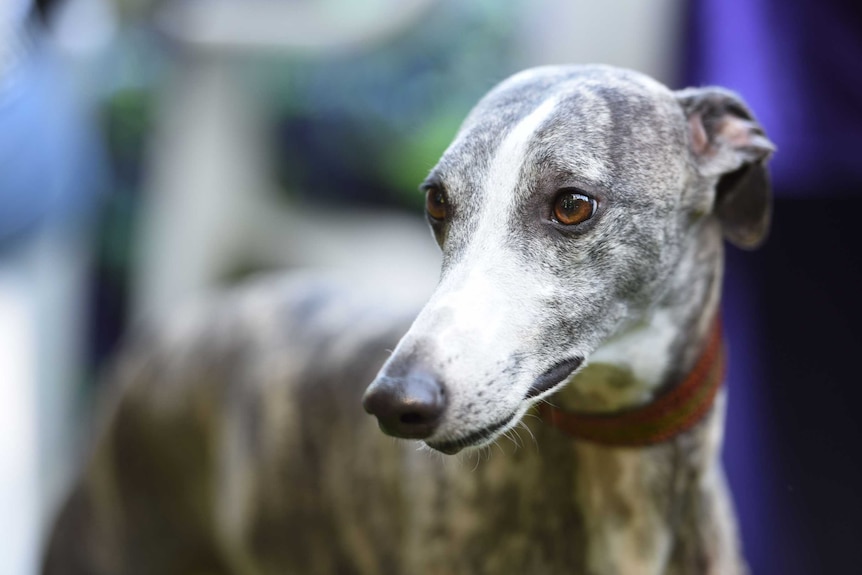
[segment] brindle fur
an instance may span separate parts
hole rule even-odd
[[[238,573],[243,574],[656,574],[745,573],[733,515],[719,460],[725,397],[699,425],[663,444],[639,449],[611,448],[575,440],[544,425],[528,412],[520,427],[493,446],[449,458],[385,436],[360,406],[363,393],[394,347],[389,363],[432,359],[440,349],[422,329],[444,325],[430,303],[411,327],[416,310],[394,309],[386,295],[364,296],[336,283],[269,278],[256,282],[137,338],[118,362],[108,416],[84,471],[56,523],[45,560],[45,575]],[[759,173],[771,149],[736,96],[716,89],[671,93],[632,73],[600,67],[541,69],[508,81],[477,106],[434,174],[449,186],[462,219],[437,234],[444,250],[443,289],[451,284],[481,222],[483,203],[495,199],[479,185],[504,135],[552,94],[575,103],[534,131],[546,164],[521,170],[524,199],[509,222],[512,253],[541,253],[543,279],[568,277],[586,264],[598,269],[573,282],[595,296],[578,316],[566,311],[566,289],[546,291],[538,309],[523,305],[543,327],[500,346],[536,345],[534,356],[498,358],[492,363],[470,358],[471,350],[438,360],[464,373],[475,363],[487,374],[494,368],[525,391],[562,345],[580,351],[588,361],[553,402],[583,409],[608,410],[642,403],[686,373],[696,359],[717,305],[722,265],[721,233],[742,244],[755,244],[765,232],[763,209],[732,205],[737,197],[769,190],[744,190],[748,166]],[[549,142],[563,146],[576,128],[607,146],[606,193],[616,202],[580,241],[553,236],[545,247],[527,233],[532,189],[559,186],[554,174],[560,162]],[[649,384],[623,364],[588,363],[650,317],[659,308],[676,329],[660,379]],[[490,398],[505,379],[460,390],[465,416],[446,419],[445,434],[465,433],[499,403]],[[609,113],[614,127],[590,128],[590,97]],[[571,241],[578,241],[586,254],[569,255]],[[614,234],[636,234],[622,243]]]

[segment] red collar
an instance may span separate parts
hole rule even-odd
[[[621,447],[642,447],[667,441],[688,430],[701,420],[710,410],[724,377],[724,350],[721,323],[717,315],[712,325],[706,346],[694,367],[683,381],[645,406],[607,414],[570,412],[543,402],[539,407],[539,413],[543,421],[572,437],[608,446]]]

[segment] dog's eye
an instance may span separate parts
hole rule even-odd
[[[592,198],[582,193],[568,189],[559,192],[554,201],[552,212],[552,219],[561,224],[566,225],[573,225],[581,223],[591,218],[594,214],[596,210],[596,201]]]
[[[448,199],[445,193],[441,188],[433,186],[426,189],[426,212],[431,219],[438,221],[442,221],[447,217],[448,211]]]

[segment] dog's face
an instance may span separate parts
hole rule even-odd
[[[716,175],[705,175],[693,146],[691,116],[678,95],[642,75],[604,67],[535,69],[512,77],[489,93],[469,115],[455,139],[421,187],[426,192],[428,219],[443,253],[443,271],[439,286],[366,394],[365,408],[379,417],[381,428],[396,436],[422,438],[430,446],[446,453],[489,442],[516,424],[530,406],[569,379],[600,344],[643,313],[661,294],[692,232],[714,209]]]

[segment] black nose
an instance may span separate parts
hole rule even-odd
[[[380,428],[386,433],[396,437],[416,439],[423,439],[432,435],[443,416],[447,403],[445,389],[440,381],[425,371],[411,371],[397,377],[381,374],[367,389],[363,398],[363,406],[368,413],[377,417]]]

